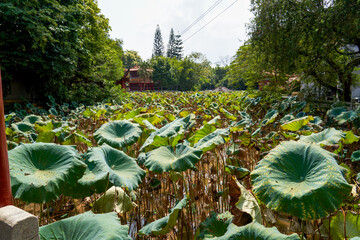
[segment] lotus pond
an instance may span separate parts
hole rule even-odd
[[[360,108],[349,110],[339,102],[328,109],[322,109],[293,97],[266,100],[244,92],[217,93],[211,92],[192,92],[188,93],[130,93],[116,101],[88,106],[75,103],[58,105],[51,96],[47,108],[39,108],[29,103],[15,105],[15,110],[5,116],[12,190],[16,205],[39,217],[40,225],[40,239],[287,239],[360,239]]]

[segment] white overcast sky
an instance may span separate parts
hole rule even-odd
[[[123,40],[125,50],[133,50],[138,51],[141,57],[145,60],[151,57],[153,47],[154,35],[157,24],[159,24],[165,47],[166,48],[171,28],[174,29],[175,34],[179,34],[191,24],[214,4],[217,0],[133,0],[129,1],[115,0],[98,0],[98,4],[101,11],[110,21],[110,25],[112,29],[110,36],[113,38],[119,38]],[[249,10],[250,6],[250,0],[238,0],[235,4],[218,17],[202,30],[183,43],[185,55],[195,52],[202,52],[213,63],[219,62],[221,59],[226,60],[234,55],[241,44],[247,39],[246,24],[250,22],[252,15]],[[234,2],[236,0],[222,0],[214,9],[182,36],[182,40],[185,40],[214,18]]]

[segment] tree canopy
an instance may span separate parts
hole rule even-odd
[[[99,89],[111,85],[112,81],[122,75],[122,42],[118,40],[111,40],[108,35],[110,27],[107,19],[101,14],[96,1],[92,0],[61,0],[37,1],[25,0],[21,1],[10,0],[0,3],[0,61],[3,71],[5,93],[9,92],[10,82],[16,80],[25,84],[30,91],[32,96],[40,98],[44,97],[45,93],[52,95],[60,100],[67,100],[78,95],[91,94],[96,96],[100,93],[107,92]]]
[[[353,72],[355,68],[360,65],[360,36],[359,32],[360,26],[360,2],[356,0],[310,0],[298,1],[276,0],[251,0],[251,7],[254,17],[249,27],[250,33],[250,40],[256,52],[262,55],[262,66],[264,70],[278,74],[301,74],[303,79],[308,79],[341,94],[344,100],[350,101],[350,87],[356,80]]]

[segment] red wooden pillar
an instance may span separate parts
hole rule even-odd
[[[2,207],[13,204],[12,203],[12,197],[10,179],[9,164],[7,150],[7,145],[5,129],[4,111],[3,94],[2,90],[1,69],[1,65],[0,67],[0,207]]]

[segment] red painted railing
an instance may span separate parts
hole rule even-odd
[[[7,149],[7,145],[5,129],[4,108],[3,95],[2,88],[1,69],[1,65],[0,67],[0,207],[2,207],[13,204],[12,203],[12,197],[10,179],[9,165]]]

